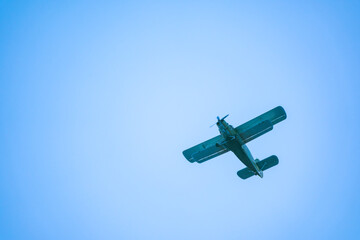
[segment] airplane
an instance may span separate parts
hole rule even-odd
[[[188,161],[192,163],[194,162],[201,163],[216,157],[230,151],[232,151],[247,168],[238,171],[237,174],[241,179],[246,179],[252,176],[257,175],[263,179],[263,172],[279,163],[277,156],[273,155],[261,161],[253,158],[246,144],[252,140],[272,130],[274,125],[286,119],[287,115],[283,107],[279,106],[241,125],[235,128],[229,124],[224,120],[229,114],[222,118],[217,117],[216,125],[218,126],[220,134],[217,136],[188,149],[182,152],[183,154]]]

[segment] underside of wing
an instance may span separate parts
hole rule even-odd
[[[273,125],[277,123],[286,119],[286,114],[284,109],[280,106],[277,107],[249,121],[237,127],[236,130],[239,134],[243,141],[246,143],[260,136],[273,129]]]
[[[229,151],[220,143],[225,139],[220,135],[218,135],[218,136],[199,144],[195,146],[184,151],[183,150],[183,154],[188,161],[191,162],[196,162],[201,163],[208,160],[218,156]]]

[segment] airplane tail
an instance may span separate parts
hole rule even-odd
[[[272,167],[277,165],[279,162],[277,156],[273,155],[261,161],[257,161],[256,163],[260,170],[260,171],[264,171]],[[249,168],[245,168],[243,169],[238,171],[237,174],[240,178],[244,179],[244,180],[258,173],[255,173],[251,170]]]

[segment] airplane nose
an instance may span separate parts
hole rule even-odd
[[[263,173],[260,169],[259,174],[259,175],[262,179],[263,177]]]

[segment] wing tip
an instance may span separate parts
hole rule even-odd
[[[287,117],[287,115],[285,110],[280,104],[277,108],[276,106],[277,110],[278,108],[279,110],[282,114],[282,120],[285,120]]]
[[[191,163],[193,163],[195,161],[194,158],[193,159],[191,155],[190,157],[188,153],[187,155],[187,150],[184,150],[182,153],[185,158]]]

